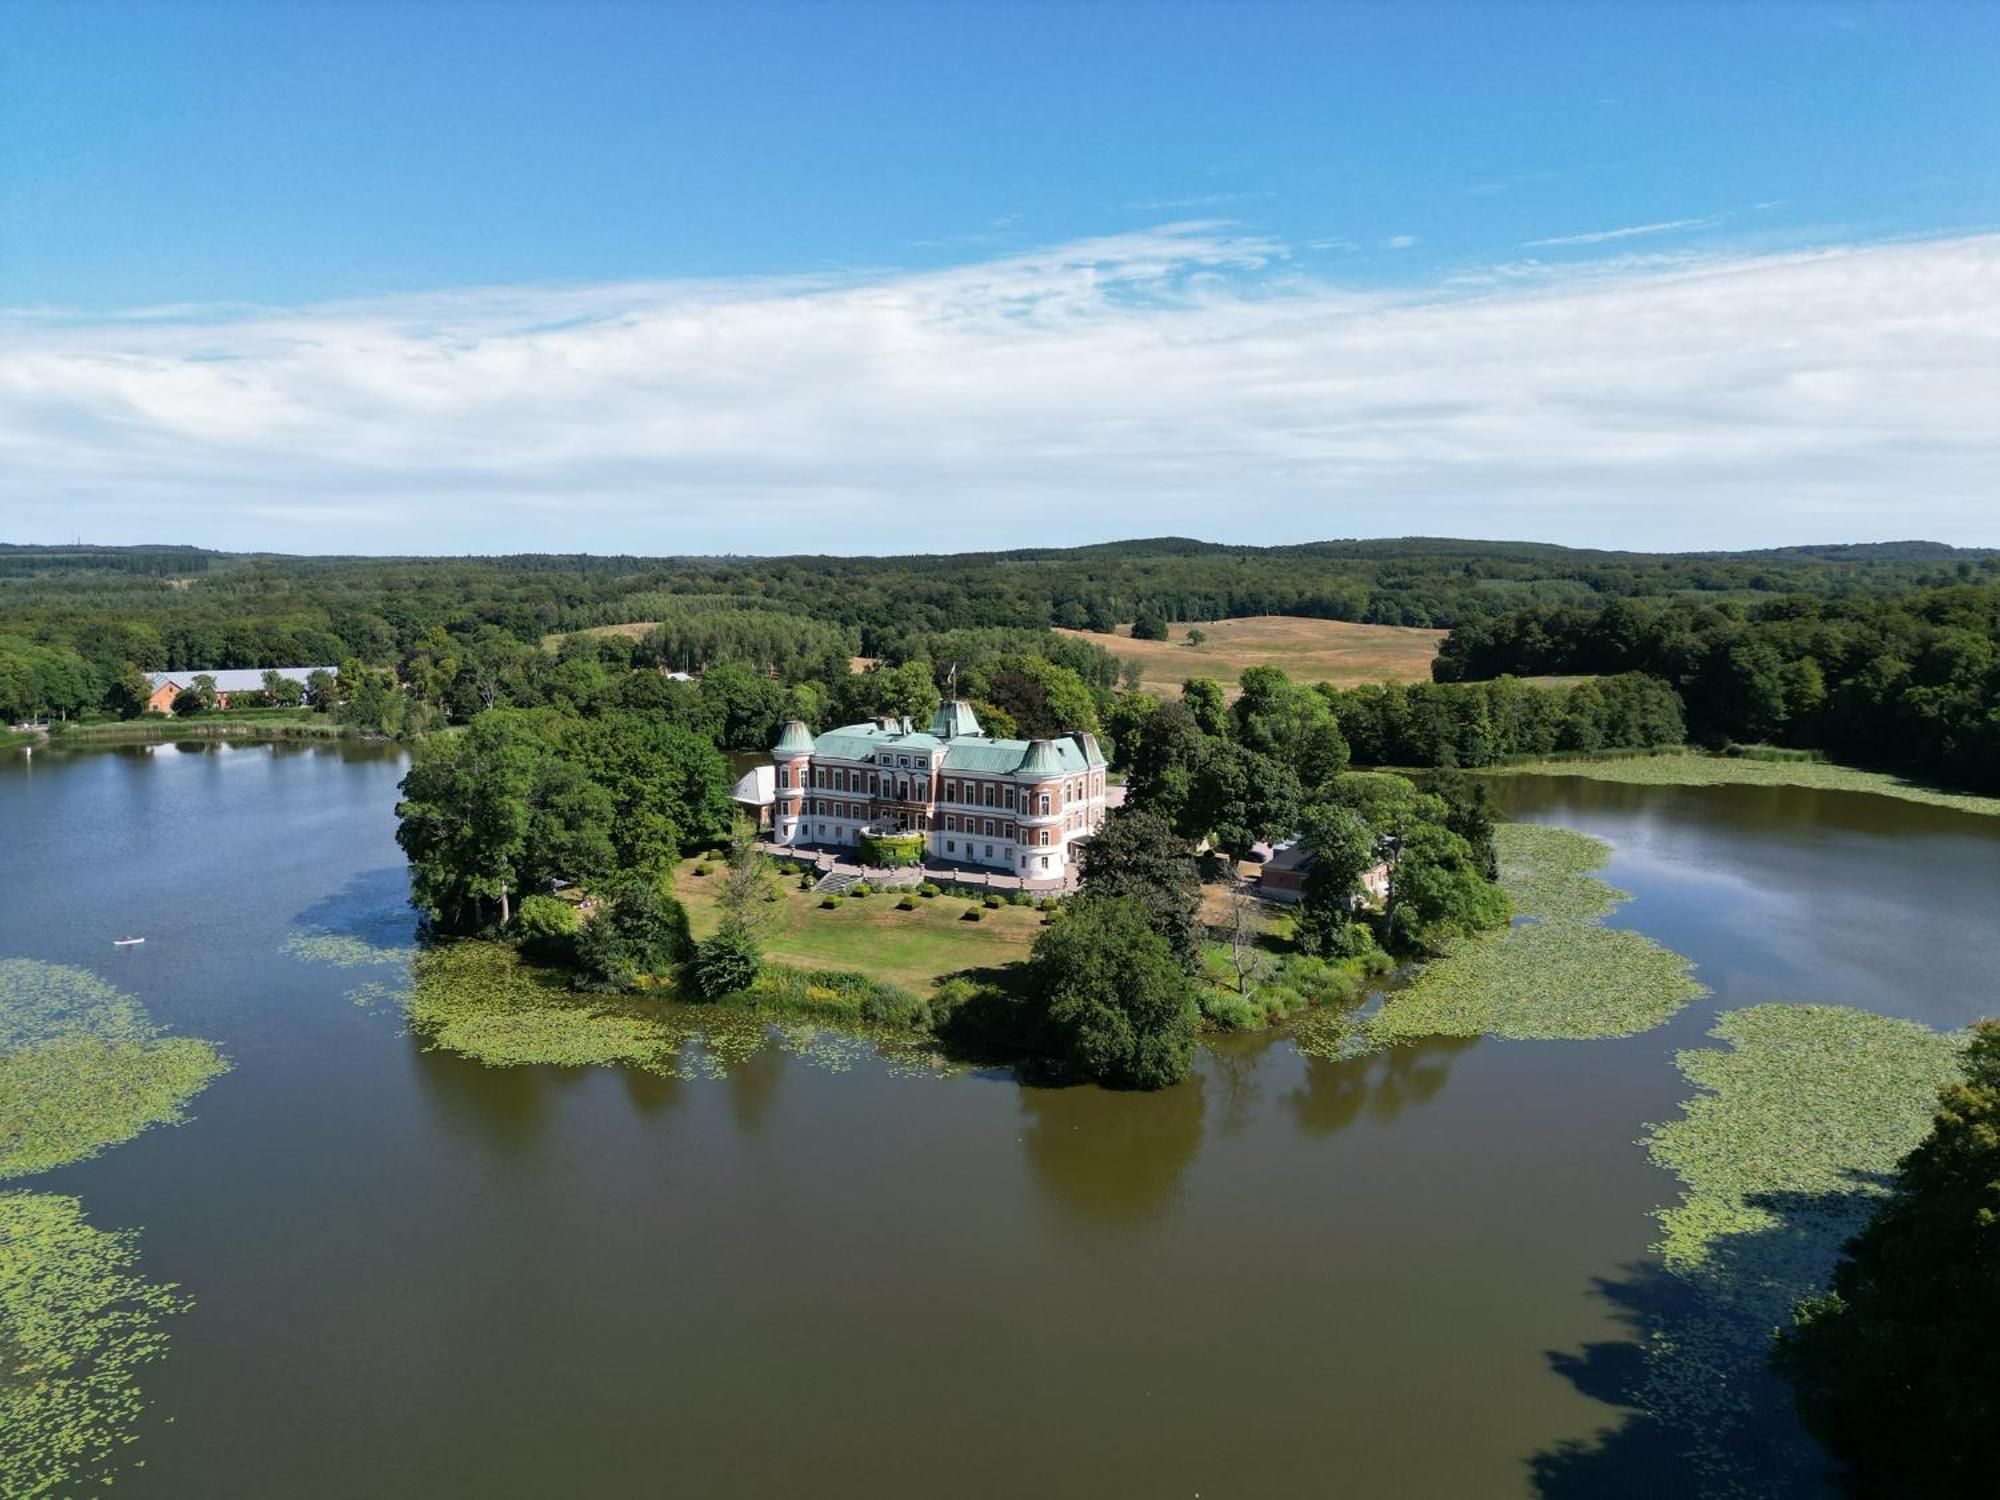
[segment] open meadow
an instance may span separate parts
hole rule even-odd
[[[1144,690],[1163,696],[1178,696],[1183,680],[1197,675],[1221,681],[1231,699],[1238,695],[1237,678],[1251,666],[1278,666],[1296,681],[1347,686],[1391,680],[1409,682],[1430,680],[1431,664],[1446,631],[1286,616],[1256,616],[1208,623],[1175,623],[1167,640],[1134,640],[1124,624],[1113,638],[1074,629],[1058,632],[1101,645],[1123,660],[1139,662]],[[1199,647],[1185,644],[1189,629],[1201,630],[1205,638]]]

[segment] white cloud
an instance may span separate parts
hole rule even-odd
[[[1400,234],[1383,239],[1382,244],[1383,248],[1394,249],[1401,249],[1413,247],[1419,243],[1419,239],[1416,235]]]
[[[1917,536],[1999,544],[2000,236],[1490,279],[1416,290],[1356,292],[1307,278],[1276,245],[1209,223],[1172,226],[934,272],[552,288],[496,288],[278,310],[165,310],[104,320],[17,314],[0,326],[0,537],[172,540],[299,550],[897,551],[1048,544],[1171,532],[1250,541],[1421,532],[1653,547]]]
[[[1686,218],[1591,232],[1531,240],[1523,243],[1530,248],[1541,247],[1591,245],[1635,237],[1693,228],[1714,226],[1720,220],[1712,218]]]

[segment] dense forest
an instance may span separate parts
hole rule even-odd
[[[1433,671],[1441,681],[1472,681],[1501,675],[1644,673],[1672,684],[1684,700],[1689,734],[1705,744],[1732,740],[1814,748],[1866,764],[1902,768],[1981,790],[2000,789],[2000,581],[1982,564],[1985,582],[1862,597],[1785,596],[1753,603],[1693,599],[1613,600],[1592,606],[1537,606],[1457,626],[1445,641]]]
[[[1051,659],[1103,687],[1118,670],[1113,658],[1060,645],[1049,626],[1101,631],[1141,616],[1168,623],[1278,613],[1386,624],[1465,627],[1526,612],[1588,615],[1609,601],[1744,610],[1801,598],[1857,609],[1876,598],[2000,579],[1996,555],[1923,542],[1654,556],[1541,545],[1415,538],[1254,548],[1171,539],[1001,553],[883,558],[648,558],[559,555],[456,559],[308,558],[224,554],[183,547],[0,547],[0,714],[16,719],[115,710],[129,671],[356,664],[390,669],[441,715],[460,720],[492,701],[501,678],[526,679],[546,636],[608,625],[657,623],[636,659],[692,673],[731,660],[793,678],[831,679],[834,660],[848,655],[933,661],[1007,652]]]

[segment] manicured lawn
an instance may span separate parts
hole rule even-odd
[[[1206,676],[1221,681],[1231,699],[1238,696],[1237,681],[1244,668],[1261,665],[1279,666],[1296,681],[1347,686],[1391,680],[1407,682],[1426,681],[1444,631],[1281,616],[1259,616],[1199,624],[1174,623],[1166,641],[1132,640],[1125,625],[1112,637],[1074,629],[1059,632],[1102,646],[1123,660],[1140,662],[1143,689],[1160,696],[1176,696],[1187,677]],[[1184,644],[1188,629],[1199,628],[1207,637],[1199,648]]]
[[[877,892],[864,898],[846,898],[837,910],[822,909],[819,897],[799,890],[795,878],[782,878],[763,948],[769,960],[801,968],[851,970],[922,993],[937,978],[963,969],[996,966],[1023,958],[1040,929],[1043,915],[1031,907],[982,908],[979,922],[963,920],[965,912],[979,903],[948,894],[918,901],[915,910],[897,910],[900,893]],[[717,862],[710,877],[694,877],[692,859],[676,871],[676,890],[687,908],[696,938],[712,933],[720,921],[713,894],[722,868]]]

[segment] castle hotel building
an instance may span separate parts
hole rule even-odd
[[[812,735],[801,720],[787,722],[773,751],[771,837],[780,845],[838,847],[857,845],[863,834],[923,833],[927,859],[985,867],[1036,882],[1061,879],[1069,872],[1076,843],[1096,832],[1105,815],[1105,760],[1093,734],[1030,740],[986,737],[969,703],[955,699],[940,706],[927,731],[916,731],[908,719],[883,718]]]

